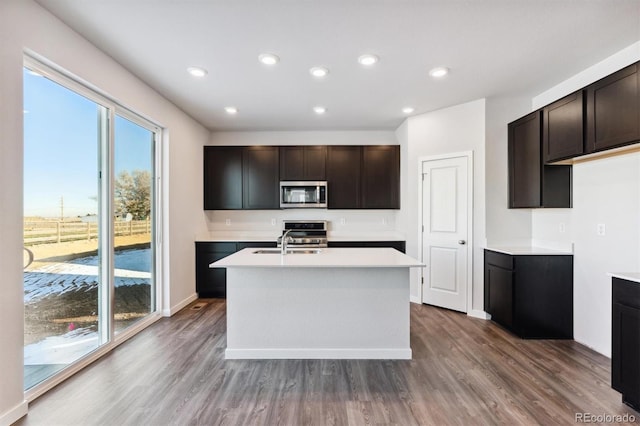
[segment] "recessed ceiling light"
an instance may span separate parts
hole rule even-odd
[[[312,108],[315,113],[320,115],[326,113],[327,109],[325,107],[321,106],[316,106]]]
[[[224,108],[224,109],[227,113],[233,115],[238,113],[238,109],[236,107],[230,106],[228,106]]]
[[[191,67],[187,68],[187,70],[192,76],[197,77],[203,77],[207,75],[208,73],[209,72],[205,69],[200,67]]]
[[[441,78],[445,76],[449,73],[449,69],[445,67],[438,67],[431,69],[429,72],[430,76],[436,78]]]
[[[265,54],[260,54],[258,58],[260,62],[266,65],[274,65],[278,63],[280,59],[277,55],[270,53],[263,53]]]
[[[358,57],[358,62],[363,65],[366,66],[371,66],[375,64],[379,61],[379,57],[375,55],[371,54],[365,54]]]
[[[322,78],[329,74],[329,69],[328,69],[324,67],[314,67],[309,70],[312,76],[319,78]]]
[[[401,109],[404,114],[410,114],[414,112],[416,110],[412,107],[405,107]]]

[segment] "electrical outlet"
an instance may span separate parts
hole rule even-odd
[[[605,224],[598,224],[597,227],[597,235],[601,236],[605,236],[606,232],[606,229]]]
[[[226,226],[230,226],[231,224],[231,219],[227,219],[226,218],[225,223]]]
[[[565,233],[566,229],[565,223],[561,222],[559,225],[559,232],[561,233]]]

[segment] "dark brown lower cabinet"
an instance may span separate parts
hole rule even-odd
[[[613,277],[612,282],[612,347],[611,370],[611,387],[622,394],[622,401],[636,410],[640,410],[640,283]]]
[[[522,338],[549,339],[573,339],[573,255],[510,255],[485,249],[485,266],[484,297],[485,311],[491,314],[493,320]]]
[[[268,242],[263,241],[259,242],[196,242],[196,291],[201,298],[226,298],[226,268],[209,268],[209,264],[225,257],[245,248],[250,247],[272,248],[277,246],[276,242]]]

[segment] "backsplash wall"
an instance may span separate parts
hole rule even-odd
[[[361,234],[365,233],[374,234],[395,232],[397,211],[393,210],[338,210],[316,209],[289,209],[287,210],[232,210],[226,211],[220,210],[204,212],[209,232],[221,232],[254,231],[265,232],[274,231],[275,235],[281,234],[283,220],[329,220],[328,228],[329,232],[345,234]]]

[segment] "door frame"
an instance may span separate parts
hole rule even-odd
[[[473,274],[474,257],[473,224],[473,215],[474,207],[473,203],[474,183],[473,174],[474,168],[473,160],[474,158],[473,151],[461,151],[457,152],[430,156],[422,156],[418,158],[418,174],[419,180],[418,185],[418,223],[417,232],[419,244],[418,245],[418,251],[419,259],[423,260],[423,195],[424,184],[423,173],[423,163],[432,161],[450,159],[464,157],[467,159],[467,234],[467,289],[466,314],[469,315],[473,310],[473,289],[474,285]],[[430,266],[428,265],[420,269],[420,303],[423,304],[424,282],[424,277],[425,269]]]

